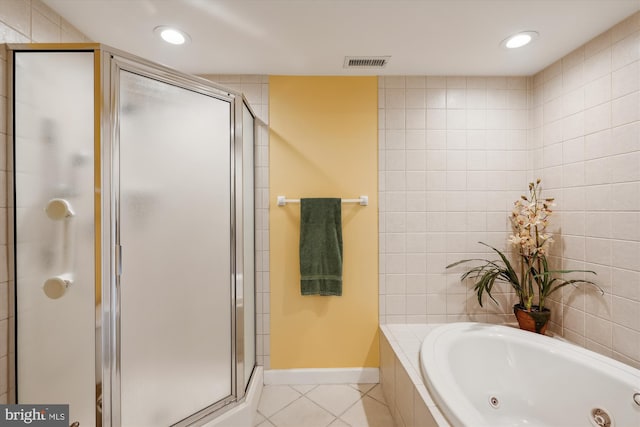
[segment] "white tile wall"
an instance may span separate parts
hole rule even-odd
[[[606,290],[603,297],[591,291],[567,289],[551,302],[554,312],[552,328],[570,340],[634,366],[640,366],[640,12],[636,14],[531,77],[447,77],[397,76],[379,78],[380,280],[380,323],[430,323],[463,320],[498,322],[510,320],[511,294],[500,295],[501,308],[489,303],[480,310],[473,292],[458,282],[458,274],[445,272],[445,265],[468,256],[488,255],[476,242],[480,240],[504,249],[509,227],[507,216],[511,205],[533,177],[541,177],[547,194],[556,197],[558,207],[551,224],[557,240],[552,251],[552,259],[559,267],[597,271],[596,281]]]
[[[379,78],[380,238],[380,323],[417,323],[463,320],[501,321],[509,319],[510,305],[480,309],[473,303],[475,296],[458,282],[459,273],[444,271],[447,264],[470,255],[476,256],[487,252],[476,242],[483,241],[505,249],[507,224],[506,210],[509,203],[518,196],[526,180],[528,164],[527,128],[528,124],[528,79],[524,77],[454,77],[395,76]]]
[[[563,69],[559,72],[549,67],[533,77],[532,110],[551,111],[557,99],[562,99],[567,107],[562,113],[542,122],[532,123],[532,133],[543,137],[533,139],[531,148],[538,160],[535,172],[546,183],[547,193],[557,197],[561,239],[554,252],[564,268],[582,268],[597,271],[596,281],[606,290],[604,298],[593,292],[582,292],[578,299],[568,290],[556,298],[553,329],[573,341],[636,367],[640,366],[640,35],[640,12],[627,19],[560,60]],[[551,130],[558,124],[571,131],[556,138]],[[558,82],[551,92],[546,82],[552,73]],[[554,179],[556,166],[562,168],[562,176]]]
[[[8,182],[6,110],[7,106],[6,75],[6,50],[2,43],[49,42],[86,42],[90,40],[39,0],[0,0],[0,403],[7,403],[10,380],[8,370],[9,359],[13,360],[13,354],[9,354],[8,339],[8,327],[13,321],[13,317],[9,310],[9,292],[12,282],[8,276],[7,241],[7,230]]]

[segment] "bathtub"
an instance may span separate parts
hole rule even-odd
[[[492,426],[597,426],[640,427],[640,371],[624,364],[564,341],[505,326],[476,323],[453,323],[437,327],[426,336],[420,348],[420,364],[425,383],[433,399],[452,426]]]

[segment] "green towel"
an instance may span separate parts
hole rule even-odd
[[[342,295],[342,268],[343,248],[341,218],[341,199],[335,198],[301,198],[300,253],[301,295]]]

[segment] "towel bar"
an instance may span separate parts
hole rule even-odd
[[[362,206],[368,206],[368,196],[363,195],[356,199],[341,199],[342,203],[358,203]],[[282,206],[286,206],[287,203],[300,203],[300,199],[288,199],[284,196],[277,196],[277,205],[281,207]]]

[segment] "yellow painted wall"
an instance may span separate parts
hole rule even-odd
[[[269,84],[270,148],[270,303],[271,369],[357,367],[379,367],[378,340],[378,284],[377,77],[337,77],[271,76]],[[343,296],[301,296],[298,247],[299,237],[300,204],[292,204],[278,208],[276,201],[278,194],[289,198],[312,197],[356,198],[362,195],[369,195],[369,207],[362,207],[356,204],[343,204],[342,214],[343,236]]]

